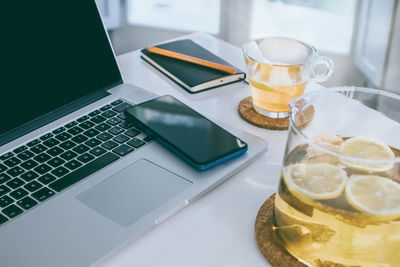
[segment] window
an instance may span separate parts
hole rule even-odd
[[[188,32],[199,31],[211,33],[215,34],[219,33],[220,25],[220,0],[198,0],[194,1],[180,0],[127,0],[127,19],[129,24],[168,29]]]
[[[350,53],[352,44],[352,39],[355,16],[355,12],[357,0],[253,0],[253,4],[251,8],[251,14],[249,39],[254,39],[266,36],[284,36],[306,41],[316,46],[317,49],[327,52],[346,55]]]

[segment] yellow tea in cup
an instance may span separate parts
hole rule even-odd
[[[288,102],[292,99],[302,95],[307,83],[312,80],[315,81],[326,81],[332,73],[334,68],[333,64],[329,58],[319,56],[315,48],[302,42],[288,38],[270,37],[249,42],[243,46],[243,51],[245,59],[253,104],[256,111],[263,115],[276,118],[285,117],[289,116],[289,109]],[[324,64],[327,69],[325,73],[321,74],[315,74],[315,67],[320,64]]]

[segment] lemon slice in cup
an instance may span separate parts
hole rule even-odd
[[[362,137],[353,137],[346,140],[341,144],[340,149],[340,153],[344,155],[352,157],[361,159],[382,160],[392,160],[396,157],[393,152],[389,146],[379,141],[366,138]],[[367,162],[363,162],[355,160],[341,159],[342,163],[351,168],[363,171],[374,172],[383,172],[389,170],[393,167],[393,163],[389,162],[389,163],[384,162],[382,163]]]
[[[352,207],[362,212],[378,216],[383,219],[386,219],[400,217],[400,185],[390,179],[374,175],[352,175],[349,179],[345,191],[346,198]]]
[[[315,199],[329,199],[338,197],[342,192],[346,184],[347,178],[346,172],[341,167],[326,163],[319,163],[315,164],[297,164],[289,165],[284,168],[284,179],[289,190],[298,198],[305,201],[310,198]]]

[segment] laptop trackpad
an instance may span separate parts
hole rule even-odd
[[[193,183],[146,160],[142,159],[110,177],[79,195],[77,199],[106,217],[112,220],[122,226],[126,227],[133,223],[154,209],[166,202]]]

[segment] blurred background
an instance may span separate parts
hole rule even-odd
[[[249,40],[267,36],[283,36],[295,38],[314,45],[322,55],[332,58],[335,64],[335,74],[322,85],[330,87],[348,85],[372,87],[394,92],[400,94],[400,9],[399,0],[96,0],[117,55],[121,54],[193,32],[206,32],[239,47]]]

